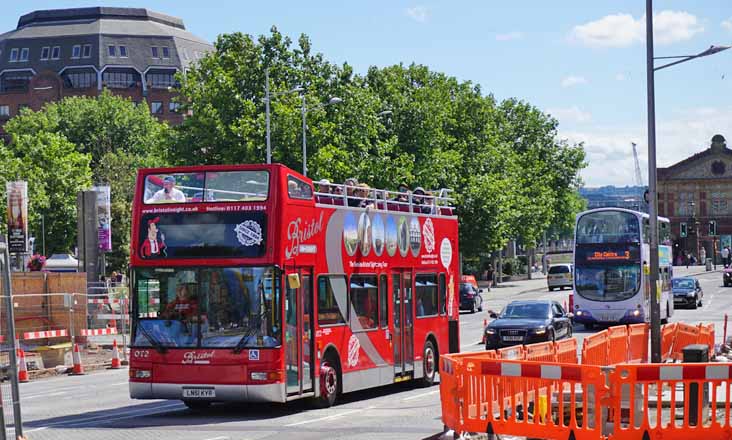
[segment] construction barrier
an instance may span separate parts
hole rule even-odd
[[[627,362],[629,354],[628,347],[628,328],[624,325],[619,326],[615,326],[607,328],[608,334],[608,347],[607,364],[612,365]]]
[[[553,342],[544,342],[542,343],[538,343],[527,345],[525,347],[525,360],[531,361],[535,361],[556,362],[556,356],[555,347]]]
[[[627,361],[630,363],[644,363],[648,361],[649,341],[649,332],[650,326],[647,324],[634,324],[628,326],[628,356]]]
[[[583,365],[599,365],[603,366],[608,365],[608,349],[609,345],[608,330],[603,330],[584,339],[582,348],[581,361]]]
[[[663,360],[671,359],[674,347],[674,341],[678,325],[677,323],[673,323],[662,326],[661,333],[661,356]]]
[[[715,353],[715,333],[713,324],[707,324],[691,325],[683,323],[676,323],[663,326],[661,331],[662,337],[662,359],[666,361],[679,361],[683,360],[683,351],[684,347],[694,344],[701,344],[709,346],[709,358],[712,359]]]
[[[526,355],[523,345],[515,345],[517,346],[508,347],[497,350],[497,354],[498,358],[508,360],[524,360]]]
[[[573,338],[559,341],[555,342],[555,353],[556,357],[555,361],[559,363],[570,364],[578,364],[577,347],[577,340]]]
[[[699,337],[697,343],[700,344],[707,345],[709,348],[709,358],[710,360],[714,358],[715,350],[715,335],[714,324],[709,324],[705,325],[701,324],[699,326]]]

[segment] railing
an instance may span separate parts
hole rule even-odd
[[[433,191],[425,191],[425,194],[414,194],[414,192],[402,192],[371,188],[366,188],[356,185],[336,184],[315,182],[320,190],[315,192],[317,203],[342,206],[371,207],[375,209],[437,215],[453,215],[454,211],[452,203],[456,200],[448,195],[453,191],[446,188]]]

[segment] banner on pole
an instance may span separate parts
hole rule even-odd
[[[91,189],[97,193],[97,214],[98,242],[100,251],[104,252],[108,252],[112,250],[111,228],[111,191],[109,186],[96,186]]]
[[[26,181],[6,182],[7,200],[8,244],[8,249],[10,253],[17,253],[24,254],[29,252],[28,245],[28,194]]]

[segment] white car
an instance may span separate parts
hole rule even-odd
[[[557,288],[562,290],[566,287],[571,289],[573,285],[573,264],[558,264],[550,267],[548,273],[547,279],[549,292]]]

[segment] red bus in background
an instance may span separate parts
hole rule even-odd
[[[203,166],[139,170],[137,181],[131,236],[132,336],[130,368],[130,396],[135,399],[180,399],[193,409],[224,401],[259,401],[282,402],[311,396],[321,406],[332,405],[341,393],[415,379],[431,385],[435,379],[440,353],[458,352],[458,223],[446,196],[419,196],[372,189],[358,193],[339,185],[319,185],[317,193],[311,180],[282,165]]]

